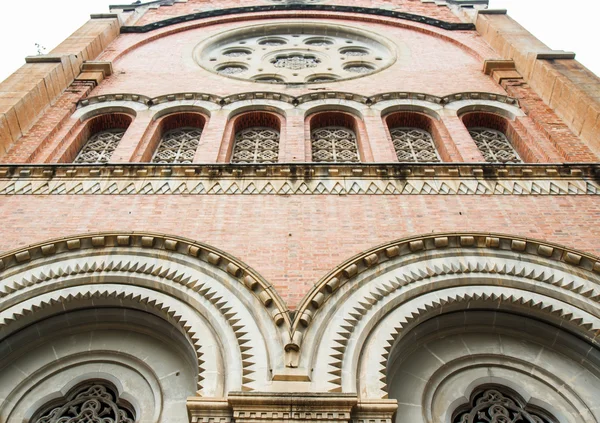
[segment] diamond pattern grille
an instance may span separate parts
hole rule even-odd
[[[471,136],[487,162],[494,163],[522,163],[522,161],[514,149],[505,135],[501,132],[493,129],[485,128],[471,128],[469,131]]]
[[[311,139],[312,141],[312,157],[314,162],[360,162],[359,157],[355,132],[343,127],[325,127],[313,131]]]
[[[110,129],[95,134],[88,140],[75,159],[74,163],[88,164],[101,163],[107,163],[116,149],[125,132],[125,129]]]
[[[279,146],[279,140],[280,136],[279,132],[271,128],[263,127],[253,127],[241,131],[236,134],[231,163],[276,163],[278,160]]]
[[[434,144],[432,137],[429,132],[419,128],[399,127],[390,131],[392,137],[393,143],[397,157],[400,162],[441,162]]]
[[[200,142],[202,130],[198,128],[193,128],[179,128],[168,132],[164,135],[152,161],[154,163],[166,163],[170,164],[183,163],[183,164],[192,163],[195,154]]]

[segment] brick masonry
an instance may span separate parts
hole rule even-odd
[[[224,78],[200,68],[191,54],[200,40],[240,26],[248,16],[239,15],[180,24],[142,34],[123,34],[113,40],[115,23],[93,21],[52,52],[60,55],[85,50],[85,60],[111,61],[115,72],[96,87],[82,83],[56,85],[53,92],[22,116],[23,124],[19,125],[14,103],[0,110],[0,136],[5,153],[0,160],[4,163],[53,163],[74,156],[85,124],[72,116],[77,101],[89,95],[136,93],[150,97],[181,92],[205,92],[221,96],[245,92],[279,90],[292,96],[330,90],[368,95],[396,91],[420,92],[440,96],[456,93],[481,91],[516,97],[525,116],[516,118],[506,129],[526,162],[598,162],[598,104],[569,102],[568,83],[584,73],[573,62],[530,65],[517,51],[512,56],[523,79],[508,79],[499,84],[482,71],[484,60],[506,57],[506,42],[491,32],[496,18],[487,15],[478,19],[478,31],[447,31],[422,24],[395,20],[391,18],[346,14],[336,20],[321,13],[296,11],[269,17],[253,16],[250,25],[301,19],[318,19],[333,25],[350,25],[382,35],[397,42],[399,60],[386,70],[359,79],[308,87],[285,87]],[[192,238],[220,248],[248,263],[272,283],[293,309],[318,279],[348,258],[378,244],[411,235],[450,231],[487,231],[543,239],[600,256],[599,201],[595,196],[332,196],[91,196],[27,195],[0,198],[0,212],[3,217],[0,251],[6,251],[51,238],[98,231],[152,231]],[[445,162],[482,161],[461,120],[450,115],[430,124]],[[226,162],[236,122],[219,110],[206,119],[203,138],[194,162],[205,163]],[[395,154],[381,116],[373,114],[356,125],[362,158],[368,162],[394,161]],[[115,161],[142,161],[151,158],[160,124],[140,115],[132,124]],[[281,119],[281,161],[302,161],[310,159],[307,136],[310,132],[310,121],[294,114]],[[141,25],[212,8],[266,3],[262,1],[219,1],[190,0],[184,3],[150,9],[139,19],[127,14],[123,17],[128,25]],[[465,21],[446,7],[414,0],[351,1],[351,5],[390,8],[453,22]],[[547,93],[540,78],[529,81],[531,73],[543,65],[563,83],[562,93]],[[38,77],[48,65],[30,64],[38,70],[30,78]],[[18,76],[0,85],[8,91]],[[587,80],[596,78],[585,73]]]

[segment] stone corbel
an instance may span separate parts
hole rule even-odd
[[[522,75],[517,71],[515,63],[513,60],[485,60],[484,65],[483,71],[486,75],[490,75],[496,82],[500,84],[503,80],[510,79],[523,79]]]
[[[101,83],[104,79],[109,76],[113,74],[112,62],[98,61],[87,61],[82,64],[81,69],[81,73],[74,79],[77,81],[93,81],[97,85]]]

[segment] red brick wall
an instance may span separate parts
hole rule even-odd
[[[600,227],[596,224],[600,218],[600,201],[594,196],[560,196],[546,197],[524,196],[333,196],[260,196],[174,196],[21,196],[3,197],[0,202],[4,230],[0,239],[0,252],[51,238],[97,231],[149,231],[182,236],[201,241],[233,254],[261,273],[278,291],[291,307],[295,306],[315,282],[333,268],[352,256],[378,244],[411,235],[448,231],[491,231],[547,240],[600,255]]]

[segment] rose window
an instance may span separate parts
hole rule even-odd
[[[259,83],[281,84],[326,83],[365,76],[382,70],[390,66],[396,59],[395,50],[392,43],[378,35],[350,27],[311,23],[289,23],[285,25],[276,24],[256,25],[230,31],[210,39],[198,45],[194,50],[195,61],[201,66],[210,71],[226,77],[253,81]]]
[[[488,128],[470,128],[469,131],[471,136],[487,162],[494,163],[521,163],[522,161],[507,138],[502,132]]]

